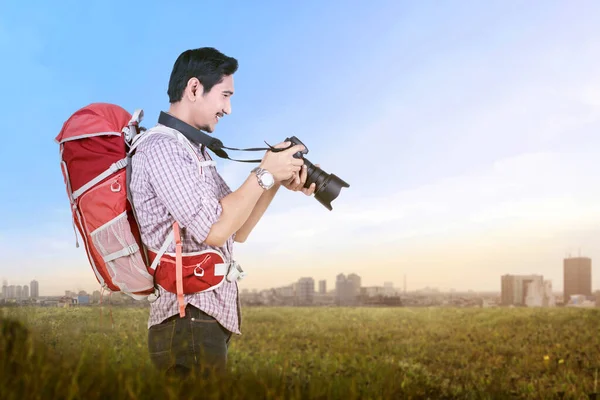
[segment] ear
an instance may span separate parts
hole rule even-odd
[[[196,102],[197,98],[202,96],[203,92],[203,87],[201,83],[196,77],[191,77],[188,81],[185,93],[188,98],[191,102]]]

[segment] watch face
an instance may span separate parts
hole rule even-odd
[[[266,173],[261,176],[261,180],[266,186],[270,186],[274,183],[274,179],[272,175],[270,173]]]

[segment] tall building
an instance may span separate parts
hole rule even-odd
[[[30,283],[30,294],[31,298],[35,299],[39,297],[39,284],[37,280],[32,280]]]
[[[352,305],[356,304],[358,297],[360,293],[361,282],[361,278],[355,274],[351,274],[347,277],[343,274],[339,274],[336,278],[336,301],[338,305]]]
[[[336,284],[335,288],[336,298],[336,304],[341,305],[349,303],[351,297],[349,294],[347,280],[346,276],[343,274],[338,274],[336,277]]]
[[[15,297],[18,301],[19,300],[22,298],[22,287],[21,285],[17,285],[16,288]]]
[[[556,300],[553,291],[552,282],[548,280],[544,281],[544,306],[548,306],[553,307],[556,305]]]
[[[552,285],[551,281],[547,280],[542,281],[538,279],[528,283],[526,292],[525,305],[528,307],[553,307],[556,305],[554,295],[552,291]]]
[[[501,276],[501,304],[505,306],[511,305],[520,306],[525,306],[527,302],[528,292],[530,293],[530,299],[531,297],[531,292],[539,288],[544,288],[544,283],[542,275],[507,275],[509,274]]]
[[[29,287],[26,285],[23,286],[22,294],[22,298],[24,299],[28,299],[29,297]]]
[[[326,280],[320,280],[319,283],[319,293],[322,294],[326,294]]]
[[[565,258],[563,262],[564,284],[563,295],[565,304],[567,303],[572,295],[578,295],[591,296],[592,292],[592,281],[591,258],[583,257],[573,257],[569,258]]]
[[[296,285],[296,296],[299,304],[312,304],[315,290],[314,279],[310,277],[300,278]]]
[[[7,299],[8,297],[8,284],[6,280],[4,280],[3,283],[2,289],[2,293],[1,298],[3,299]]]
[[[351,283],[354,296],[358,296],[360,294],[361,282],[361,278],[357,274],[351,273],[353,274],[349,274],[347,280]]]

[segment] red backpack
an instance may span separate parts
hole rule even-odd
[[[241,279],[245,275],[237,263],[225,263],[222,254],[213,249],[194,253],[183,253],[178,223],[173,223],[173,230],[160,249],[147,249],[143,244],[129,191],[130,157],[135,148],[144,138],[153,133],[166,133],[154,129],[141,133],[140,124],[144,111],[138,110],[132,115],[119,106],[105,103],[93,103],[75,112],[64,124],[55,140],[60,146],[61,168],[71,208],[74,225],[83,239],[88,259],[98,281],[104,290],[112,292],[122,292],[137,300],[155,300],[155,283],[178,296],[181,316],[185,316],[182,295],[212,290],[221,285],[225,279]],[[164,252],[172,240],[176,242],[176,254]],[[186,141],[179,133],[178,140],[188,149]],[[211,162],[199,162],[199,166],[209,164],[215,165]]]
[[[73,222],[82,237],[88,259],[99,283],[103,289],[113,292],[124,292],[138,301],[155,292],[153,278],[146,269],[145,253],[138,228],[128,195],[128,176],[127,172],[128,156],[127,145],[139,131],[139,124],[143,117],[143,110],[137,110],[133,116],[121,107],[103,103],[95,103],[76,111],[63,125],[62,129],[55,139],[60,147],[61,168],[71,207]]]

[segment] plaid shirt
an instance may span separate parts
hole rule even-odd
[[[175,217],[181,228],[181,236],[184,252],[202,251],[211,247],[203,243],[209,232],[212,224],[218,220],[222,211],[220,200],[232,191],[213,166],[203,167],[200,174],[197,162],[175,137],[162,134],[152,134],[139,144],[131,160],[132,168],[130,188],[143,242],[149,248],[159,249],[170,231]],[[220,287],[214,290],[184,296],[185,305],[191,304],[217,319],[220,324],[233,333],[241,334],[241,308],[239,299],[237,282],[232,283],[225,281]],[[166,291],[159,286],[160,295],[156,301],[151,303],[148,328],[178,313],[177,295]],[[232,260],[232,249],[235,235],[231,235],[223,247],[212,248],[219,250],[224,255],[226,263]],[[211,160],[210,156],[199,145],[191,143],[201,160]],[[172,129],[158,124],[160,131],[168,132]],[[171,243],[166,252],[175,252],[175,244]]]

